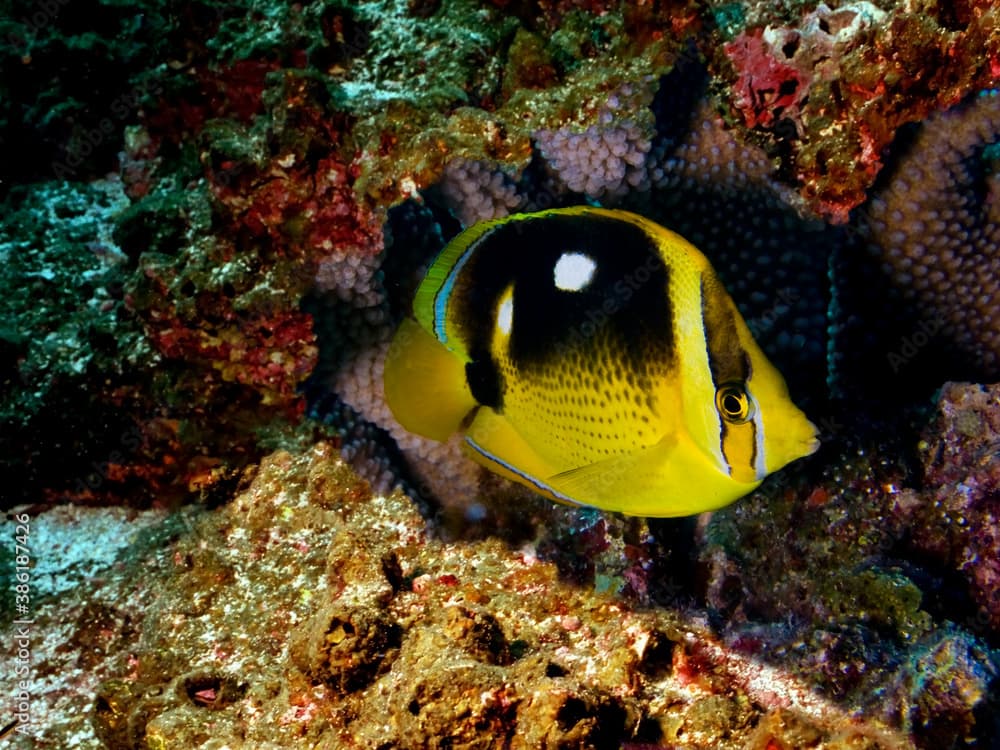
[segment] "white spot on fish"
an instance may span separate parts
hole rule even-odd
[[[497,325],[502,334],[509,335],[512,327],[513,311],[513,299],[512,294],[506,294],[499,307],[497,318]]]
[[[559,258],[554,267],[554,283],[557,288],[564,291],[582,291],[592,280],[596,266],[595,261],[587,255],[576,252],[565,252]]]

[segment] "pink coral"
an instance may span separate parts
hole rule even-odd
[[[225,180],[217,179],[213,186],[215,193],[233,213],[241,228],[245,228],[255,238],[269,240],[277,253],[286,257],[309,257],[311,263],[317,264],[321,258],[346,244],[359,254],[376,255],[381,251],[381,219],[357,203],[352,187],[351,167],[334,156],[328,156],[315,162],[300,159],[293,151],[276,157],[261,173],[253,175],[253,184],[234,186]]]
[[[736,39],[724,45],[724,51],[738,71],[738,78],[734,86],[735,105],[742,114],[747,127],[772,127],[782,116],[798,119],[800,106],[808,93],[810,77],[792,65],[777,58],[769,46],[762,38],[762,30],[741,33]]]
[[[223,380],[248,385],[265,394],[265,403],[281,398],[294,400],[295,387],[311,372],[316,360],[316,348],[313,342],[311,319],[308,315],[291,311],[284,311],[271,316],[238,317],[232,312],[221,326],[211,327],[204,324],[191,324],[176,317],[159,318],[163,326],[149,329],[150,340],[166,357],[186,359],[190,364],[207,363],[221,375]]]
[[[769,25],[757,18],[758,26],[739,35],[715,56],[721,74],[730,78],[730,105],[748,127],[757,129],[799,183],[800,193],[813,210],[836,223],[847,223],[850,211],[864,201],[865,193],[881,170],[883,153],[900,126],[923,119],[934,110],[950,107],[974,91],[993,84],[1000,61],[1000,37],[996,36],[997,9],[976,1],[959,10],[931,4],[915,10],[900,4],[888,11],[864,0],[860,0],[832,9],[822,4],[790,26],[786,20]],[[775,127],[782,119],[794,124],[794,129]]]

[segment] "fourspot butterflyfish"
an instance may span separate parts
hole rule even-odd
[[[386,358],[384,381],[387,403],[400,424],[411,432],[442,441],[459,431],[470,456],[491,470],[558,501],[653,517],[688,515],[722,507],[753,490],[770,473],[818,449],[816,429],[791,400],[783,378],[761,350],[703,253],[677,234],[628,211],[575,207],[511,216],[474,225],[455,237],[433,262],[415,295],[412,314],[397,331]]]

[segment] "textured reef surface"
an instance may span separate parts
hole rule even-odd
[[[71,737],[75,747],[149,748],[240,747],[405,748],[444,747],[494,748],[933,748],[962,745],[996,721],[996,655],[962,623],[937,624],[903,569],[857,565],[824,580],[836,549],[793,568],[788,561],[820,535],[832,535],[871,558],[874,509],[849,510],[859,496],[828,476],[825,502],[800,500],[799,536],[766,520],[789,504],[793,486],[757,497],[740,514],[713,518],[701,532],[709,609],[693,606],[641,561],[651,533],[618,528],[586,529],[591,547],[613,544],[630,569],[565,573],[572,549],[540,555],[543,544],[508,545],[500,539],[448,542],[433,538],[411,500],[402,494],[375,495],[326,442],[297,453],[275,452],[245,477],[245,488],[222,510],[171,515],[149,510],[129,519],[133,536],[73,564],[72,572],[59,586],[61,597],[37,611],[33,628],[60,636],[39,647],[37,677],[29,684],[46,747]],[[37,538],[101,537],[93,509],[58,509],[36,518]],[[788,555],[764,556],[739,538],[765,532],[787,539]],[[670,606],[652,606],[637,590],[642,580],[674,597]],[[937,493],[900,488],[910,507],[937,505]],[[546,522],[581,529],[573,511],[558,508]],[[868,503],[889,514],[901,501],[887,491]],[[998,419],[966,405],[962,422]],[[950,403],[941,406],[946,431],[933,439],[951,440]],[[856,484],[872,481],[871,472],[854,466]],[[951,396],[976,399],[974,389],[954,387]],[[797,596],[813,579],[823,586],[808,597]],[[787,568],[778,587],[770,570]]]
[[[0,1],[0,500],[6,512],[0,549],[6,650],[0,668],[16,685],[0,714],[1,741],[18,748],[558,748],[818,750],[1000,748],[1000,386],[1000,299],[1000,12],[992,1],[546,0],[152,0]],[[651,521],[554,506],[471,465],[458,448],[406,434],[385,407],[381,374],[389,339],[431,257],[465,225],[515,212],[584,203],[632,209],[682,233],[709,256],[756,337],[823,434],[823,447],[729,508],[691,520]]]

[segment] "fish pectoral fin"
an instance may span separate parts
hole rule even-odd
[[[555,473],[555,467],[539,455],[505,417],[488,407],[480,407],[466,431],[465,440],[467,452],[477,462],[494,472],[510,480],[518,482],[551,499],[565,503],[578,504],[571,498],[560,496],[543,479]]]
[[[414,320],[407,318],[402,322],[393,339],[385,360],[383,378],[386,402],[398,422],[410,432],[443,442],[459,430],[466,416],[477,406],[466,381],[465,364],[459,356],[445,347],[441,342]]]

